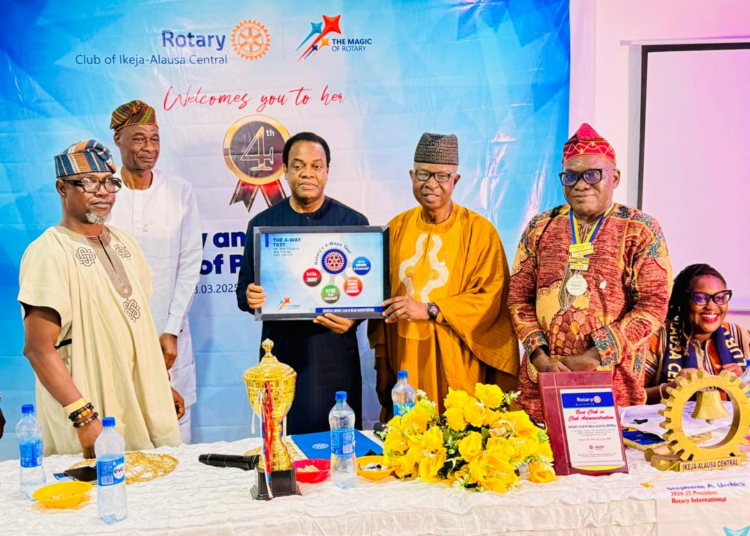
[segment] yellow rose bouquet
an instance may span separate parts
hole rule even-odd
[[[553,457],[546,432],[535,426],[524,411],[509,411],[509,407],[519,393],[505,393],[496,385],[476,384],[473,397],[464,391],[450,390],[444,402],[445,412],[439,416],[435,403],[429,400],[423,391],[418,391],[416,403],[411,411],[390,421],[383,435],[385,463],[394,468],[397,477],[417,477],[426,482],[443,482],[480,491],[488,490],[504,492],[516,485],[521,474],[527,474],[531,482],[546,483],[555,479],[552,463]]]

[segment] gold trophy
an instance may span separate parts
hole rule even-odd
[[[267,338],[262,344],[265,354],[260,363],[246,370],[243,375],[250,403],[255,414],[260,418],[263,443],[260,454],[260,461],[257,467],[257,485],[252,488],[251,493],[256,500],[269,500],[275,497],[300,494],[296,482],[296,474],[286,447],[281,437],[282,423],[290,409],[295,395],[296,373],[290,366],[279,362],[271,352],[274,343]]]
[[[666,391],[668,398],[662,400],[666,408],[658,412],[666,418],[660,426],[665,429],[664,437],[665,443],[646,451],[645,456],[652,466],[660,470],[688,471],[713,470],[739,466],[745,462],[747,455],[740,447],[749,443],[745,436],[750,428],[750,399],[746,394],[749,386],[741,382],[740,378],[728,371],[723,371],[716,375],[710,375],[703,371],[688,373],[686,377],[678,377],[674,388],[670,387]],[[683,415],[685,404],[697,393],[695,409],[691,416],[695,419],[712,420],[730,417],[724,407],[719,390],[724,391],[733,407],[732,420],[728,434],[718,443],[711,446],[702,447],[687,436],[683,429]]]

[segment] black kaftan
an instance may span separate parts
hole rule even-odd
[[[273,353],[280,361],[289,365],[297,372],[295,399],[287,418],[287,433],[291,435],[325,431],[329,429],[328,414],[335,403],[335,392],[341,390],[348,393],[348,403],[355,412],[357,429],[362,427],[362,383],[359,352],[356,332],[359,321],[345,334],[337,334],[323,326],[305,321],[264,321],[262,329],[262,341],[269,337],[274,343]],[[254,313],[248,305],[246,297],[247,285],[254,282],[254,228],[265,226],[344,226],[369,225],[366,217],[336,200],[327,197],[320,209],[311,213],[298,213],[294,211],[288,198],[258,214],[249,222],[242,265],[239,274],[237,293],[238,306],[241,310]]]

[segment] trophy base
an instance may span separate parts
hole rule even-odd
[[[294,495],[302,495],[296,483],[296,474],[294,468],[284,471],[275,471],[270,474],[270,483],[273,496],[269,492],[265,474],[256,470],[257,480],[257,484],[251,488],[251,493],[254,500],[271,500],[272,498]]]
[[[681,461],[676,455],[653,455],[650,460],[653,467],[663,471],[671,470],[678,472],[684,472],[726,469],[732,467],[740,467],[746,460],[747,456],[742,452],[739,456],[721,457],[697,461]]]

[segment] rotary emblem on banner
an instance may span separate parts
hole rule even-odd
[[[230,201],[230,205],[242,201],[249,212],[259,189],[269,206],[274,205],[286,197],[280,178],[283,173],[282,153],[285,142],[290,137],[286,128],[276,120],[264,115],[251,115],[240,119],[230,126],[224,138],[223,151],[225,163],[235,176],[239,179],[234,193]]]
[[[245,20],[236,25],[232,32],[231,39],[232,44],[235,51],[239,56],[247,60],[255,60],[264,56],[270,47],[271,40],[270,35],[266,27],[257,21],[253,20]]]

